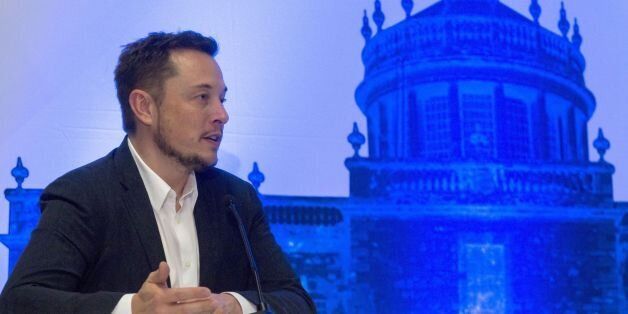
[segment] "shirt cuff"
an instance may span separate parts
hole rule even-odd
[[[257,312],[257,308],[256,305],[251,302],[238,293],[234,292],[222,292],[228,294],[229,294],[236,298],[242,309],[243,314],[249,314]]]
[[[113,309],[112,314],[131,314],[132,312],[132,298],[135,294],[124,294],[120,299],[115,308]]]

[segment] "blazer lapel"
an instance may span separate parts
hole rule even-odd
[[[124,192],[122,195],[122,201],[130,217],[130,223],[136,230],[146,256],[150,271],[154,271],[158,266],[161,261],[166,261],[165,255],[152,207],[138,169],[132,156],[127,143],[127,136],[118,149],[115,157],[116,168],[121,183],[124,187]]]
[[[220,229],[224,224],[223,220],[225,216],[220,214],[220,207],[205,173],[197,173],[197,183],[199,195],[194,210],[195,223],[198,236],[199,256],[200,269],[199,278],[199,285],[206,287],[213,287],[215,282],[215,278],[214,274],[220,265],[221,255],[220,243],[222,239]]]

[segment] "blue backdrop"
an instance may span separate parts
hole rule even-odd
[[[624,38],[626,3],[611,0],[603,7],[589,2],[568,1],[562,19],[559,1],[531,1],[433,1],[367,1],[269,2],[133,2],[3,3],[2,20],[6,26],[0,30],[12,45],[0,62],[8,75],[0,80],[2,166],[8,174],[0,180],[8,188],[16,185],[8,173],[20,155],[31,173],[24,186],[40,188],[64,172],[98,157],[117,145],[123,136],[111,76],[120,45],[156,30],[194,29],[215,36],[221,45],[219,58],[229,90],[228,108],[231,117],[218,165],[245,178],[256,160],[266,179],[260,188],[280,238],[323,311],[380,311],[395,299],[400,308],[499,313],[514,311],[582,309],[603,310],[619,309],[623,301],[623,245],[620,241],[622,206],[612,200],[626,200],[628,146],[621,140],[628,130],[619,118],[627,113],[622,83],[628,81],[628,46]],[[600,126],[612,145],[606,153],[604,139],[597,146],[616,170],[611,184],[612,165],[601,162],[593,142]],[[3,230],[9,232],[8,205],[4,203]],[[601,272],[591,272],[577,265],[594,263]],[[367,141],[357,157],[354,150],[362,144],[361,132]],[[2,263],[8,269],[8,252],[4,249]],[[354,120],[358,125],[347,143]],[[314,232],[319,241],[308,239]],[[579,16],[576,33],[574,15]]]

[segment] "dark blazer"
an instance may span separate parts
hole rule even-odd
[[[101,159],[65,174],[47,187],[41,197],[42,216],[2,293],[0,304],[0,313],[110,313],[124,294],[137,292],[150,272],[155,270],[165,257],[153,211],[144,185],[125,139],[119,147]],[[315,312],[314,304],[301,285],[271,233],[256,192],[249,184],[226,172],[215,168],[209,168],[196,174],[199,195],[194,210],[195,222],[198,235],[200,267],[200,286],[208,287],[214,292],[235,291],[257,305],[254,282],[235,220],[222,203],[224,194],[233,195],[249,235],[260,273],[265,300],[276,313],[306,313]]]

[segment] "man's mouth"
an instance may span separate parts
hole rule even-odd
[[[222,135],[220,134],[211,134],[213,135],[204,136],[203,139],[209,140],[214,142],[219,143],[221,141]]]

